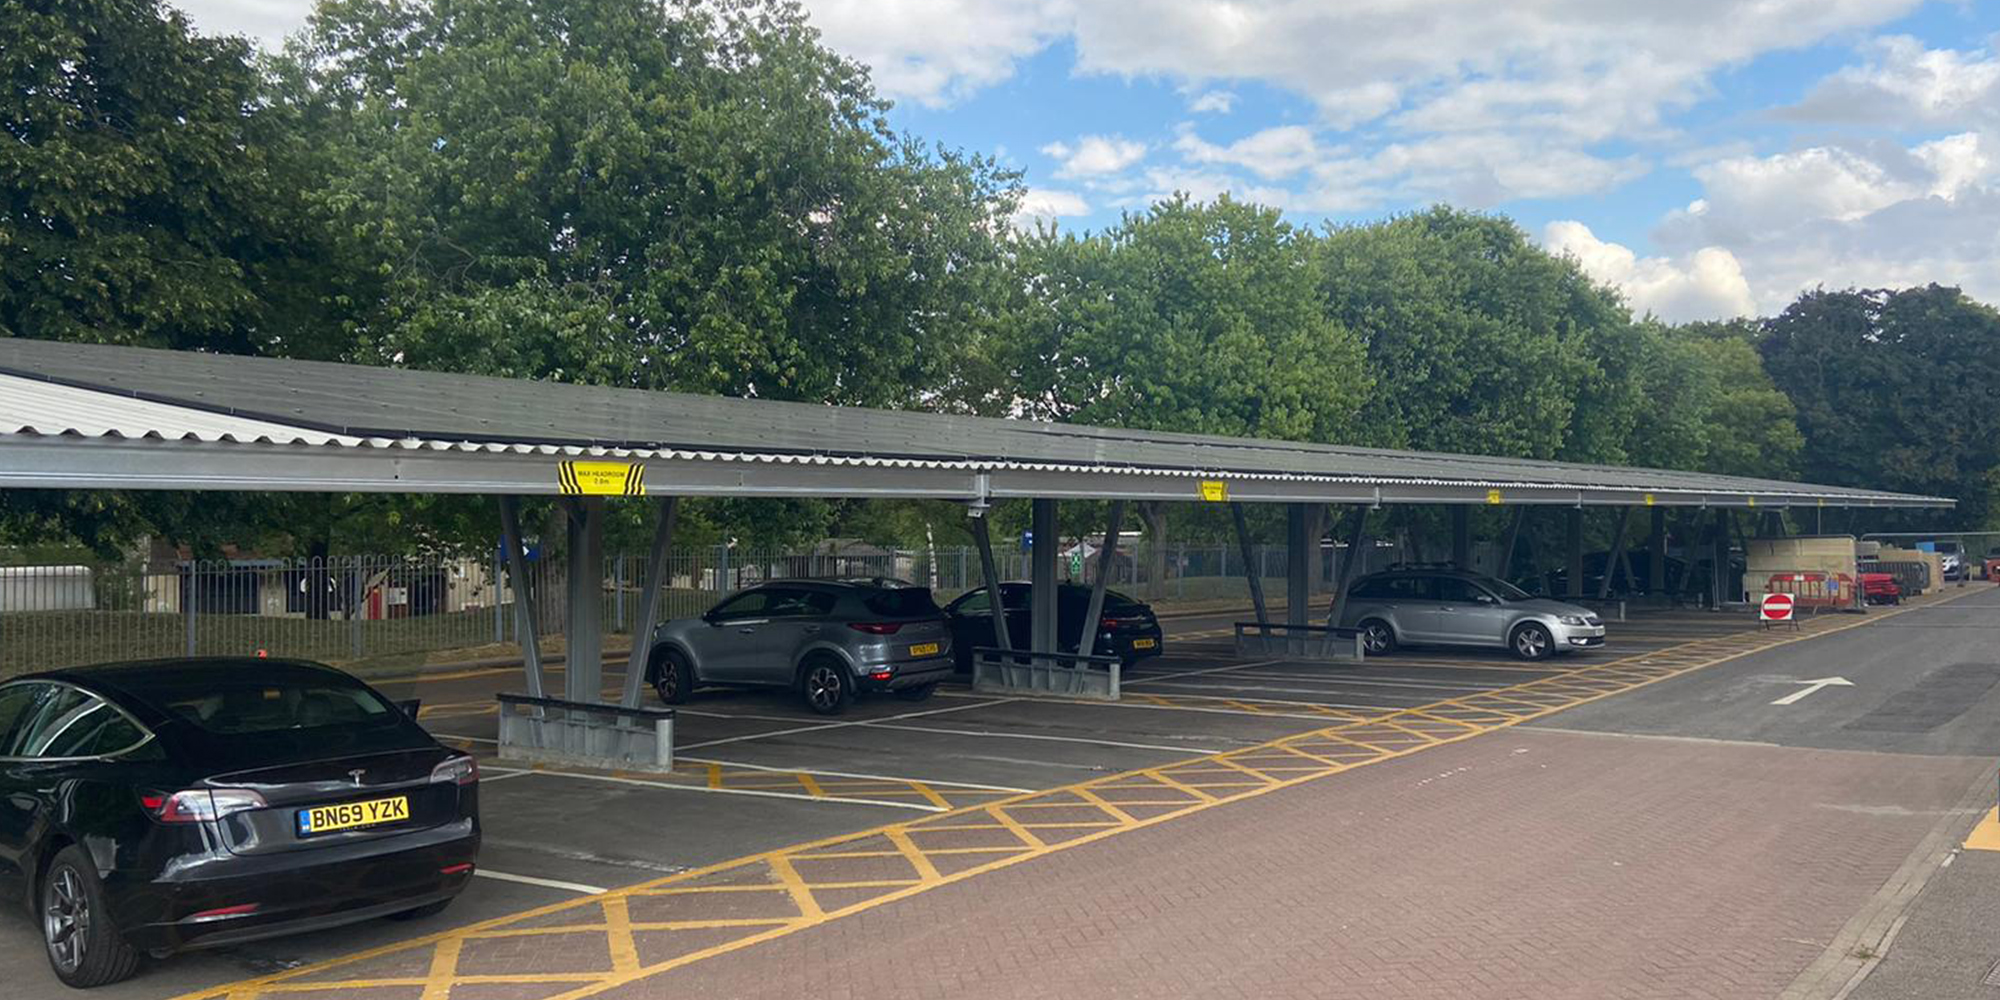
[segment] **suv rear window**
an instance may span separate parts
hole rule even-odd
[[[941,615],[941,611],[935,602],[930,589],[919,587],[882,589],[864,598],[864,606],[872,613],[892,618],[915,618]]]

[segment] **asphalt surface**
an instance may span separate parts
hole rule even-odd
[[[681,709],[676,742],[688,769],[671,777],[527,770],[491,759],[493,692],[519,688],[518,669],[468,670],[381,685],[392,696],[423,698],[427,728],[489,757],[481,800],[488,836],[480,878],[445,915],[413,925],[378,922],[152,963],[137,980],[95,993],[110,1000],[159,1000],[623,886],[733,858],[909,819],[920,810],[955,807],[991,796],[1044,789],[1257,744],[1352,718],[1463,698],[1754,626],[1737,616],[1675,611],[1614,625],[1608,650],[1525,666],[1498,652],[1415,650],[1357,665],[1231,656],[1228,614],[1170,621],[1168,652],[1125,673],[1126,701],[1112,705],[991,696],[957,687],[921,704],[870,698],[834,720],[813,716],[784,694],[708,691]],[[1566,711],[1538,725],[1620,738],[1659,736],[1873,754],[1974,758],[2000,756],[2000,591],[1991,591],[1704,669]],[[1912,963],[1930,971],[1978,964],[1953,934],[1977,927],[1979,891],[1970,885],[1960,896],[1928,892],[1897,947],[1934,947],[1957,957]],[[0,984],[7,999],[67,995],[49,979],[34,929],[27,920],[0,920]],[[1805,681],[1834,676],[1853,682],[1773,706]],[[1839,798],[1867,813],[1866,800],[1847,783]],[[1926,814],[1896,816],[1898,830],[1934,821]],[[1830,755],[1810,766],[1853,767]],[[1949,869],[1940,886],[1977,866]],[[1560,822],[1590,825],[1591,815],[1575,815]],[[1920,991],[1873,996],[1953,996]]]

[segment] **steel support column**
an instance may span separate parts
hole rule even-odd
[[[1524,506],[1514,508],[1499,557],[1494,576],[1504,580],[1509,578],[1518,541],[1528,508]]]
[[[1463,571],[1471,571],[1471,553],[1470,506],[1461,504],[1449,507],[1452,535],[1451,561],[1454,568]]]
[[[1095,655],[1105,591],[1112,567],[1125,512],[1126,500],[1113,500],[1110,505],[1108,521],[1099,553],[1096,579],[1093,584],[1086,612],[1075,648],[1084,655]]]
[[[1056,502],[1051,499],[1034,499],[1032,503],[1031,587],[1031,652],[1056,653],[1058,634],[1057,616],[1058,602],[1056,565],[1059,545]]]
[[[567,597],[565,698],[579,702],[602,702],[603,629],[602,624],[604,497],[583,497],[565,499],[567,538]]]
[[[1728,510],[1718,509],[1715,514],[1711,558],[1711,587],[1712,607],[1720,611],[1725,600],[1726,582],[1729,566],[1730,536]]]
[[[1650,509],[1650,527],[1647,593],[1655,598],[1665,593],[1666,587],[1666,566],[1667,550],[1666,509],[1656,506]]]
[[[1630,507],[1619,507],[1616,514],[1617,520],[1611,547],[1607,552],[1603,576],[1596,595],[1597,599],[1604,600],[1608,598],[1615,570],[1623,563],[1625,542],[1630,522]],[[1630,585],[1629,567],[1626,568],[1628,585]]]
[[[979,555],[984,585],[987,591],[995,636],[995,646],[1002,650],[1012,651],[1012,641],[998,574],[990,540],[990,531],[987,519],[984,515],[971,517],[972,531]]]
[[[1268,625],[1269,620],[1262,579],[1262,567],[1256,564],[1249,536],[1243,507],[1240,503],[1232,501],[1230,505],[1233,522],[1256,619],[1260,626]]]
[[[669,496],[660,500],[655,531],[644,572],[640,607],[632,620],[631,639],[632,648],[628,659],[624,681],[622,703],[626,707],[638,707],[644,690],[652,643],[651,638],[657,619],[658,598],[669,569],[667,559],[677,519],[679,497]]]
[[[1584,562],[1583,540],[1584,536],[1583,508],[1577,507],[1567,510],[1566,536],[1567,596],[1580,599],[1585,596],[1583,576]]]
[[[1317,514],[1319,505],[1293,503],[1287,505],[1287,557],[1286,561],[1287,601],[1286,623],[1297,625],[1307,624],[1310,609],[1313,572],[1317,564],[1319,535]]]
[[[1354,505],[1351,510],[1351,525],[1348,533],[1345,554],[1341,560],[1329,612],[1328,625],[1338,626],[1340,617],[1347,593],[1353,582],[1359,575],[1365,560],[1363,545],[1366,539],[1365,531],[1369,508],[1362,505]]]
[[[545,697],[544,677],[539,646],[539,631],[536,620],[533,587],[527,572],[519,521],[519,498],[512,496],[501,496],[499,500],[502,523],[502,546],[505,552],[516,617],[515,636],[521,646],[527,695],[538,698]]]

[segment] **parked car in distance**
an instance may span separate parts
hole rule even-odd
[[[700,686],[761,687],[796,691],[812,712],[837,715],[860,693],[888,692],[910,701],[924,701],[953,669],[951,637],[929,589],[883,578],[775,580],[729,595],[699,618],[664,622],[654,630],[647,677],[664,703],[681,704]]]
[[[1939,557],[1941,574],[1946,581],[1960,581],[1965,579],[1967,574],[1966,553],[1962,545],[1957,540],[1942,540],[1934,543],[1934,550]]]
[[[410,712],[346,673],[313,663],[262,659],[180,659],[74,668],[30,675],[0,684],[0,885],[37,919],[54,974],[69,987],[98,987],[133,975],[141,958],[331,927],[381,916],[420,917],[441,911],[470,881],[480,843],[475,759],[442,746],[416,723]]]
[[[1520,659],[1531,660],[1604,645],[1606,631],[1599,616],[1579,606],[1532,595],[1504,581],[1459,570],[1403,570],[1385,571],[1361,577],[1352,584],[1340,609],[1339,626],[1359,629],[1366,654],[1384,655],[1403,645],[1430,644],[1505,647]]]
[[[1126,665],[1164,653],[1164,633],[1150,605],[1107,587],[1099,619],[1095,654],[1120,657]],[[997,646],[987,588],[981,587],[965,593],[946,606],[945,613],[953,638],[958,671],[971,671],[973,649]],[[1063,651],[1075,651],[1089,605],[1091,586],[1063,582],[1057,590],[1058,644]],[[1002,582],[1000,587],[1010,643],[1016,650],[1029,648],[1032,636],[1031,585],[1025,582]]]

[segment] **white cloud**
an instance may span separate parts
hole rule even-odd
[[[1977,298],[2000,300],[2000,145],[1991,134],[1967,132],[1911,146],[1888,143],[1843,148],[1822,146],[1768,156],[1731,158],[1697,170],[1705,196],[1687,208],[1668,214],[1653,237],[1668,254],[1687,255],[1709,246],[1726,247],[1739,262],[1760,312],[1774,312],[1811,287],[1885,287],[1937,282],[1960,285]]]
[[[1640,257],[1622,244],[1600,240],[1583,222],[1557,221],[1545,227],[1543,242],[1551,251],[1573,257],[1589,277],[1620,289],[1635,312],[1650,313],[1671,322],[1755,314],[1756,304],[1737,258],[1722,247],[1704,247],[1682,258]]]
[[[1274,180],[1295,174],[1317,164],[1325,155],[1311,130],[1301,126],[1278,126],[1253,133],[1226,146],[1220,146],[1204,141],[1189,127],[1183,127],[1174,145],[1188,162],[1206,164],[1226,164],[1244,168],[1267,180]]]
[[[1452,134],[1391,143],[1371,152],[1323,162],[1315,171],[1315,184],[1329,203],[1365,207],[1386,202],[1448,201],[1480,209],[1519,199],[1546,198],[1603,192],[1642,175],[1648,167],[1635,157],[1604,158],[1576,146],[1502,132]]]
[[[1053,142],[1041,148],[1043,153],[1059,161],[1056,176],[1068,178],[1094,177],[1116,173],[1136,164],[1147,154],[1146,144],[1119,136],[1087,135],[1079,138],[1075,143]]]
[[[311,0],[169,0],[170,5],[181,10],[199,32],[206,34],[238,34],[247,36],[266,47],[275,50],[281,45],[285,36],[304,27],[312,6]]]
[[[1806,120],[1860,124],[1927,124],[1954,127],[1968,125],[2000,126],[2000,51],[1965,51],[1926,48],[1916,38],[1894,36],[1874,40],[1862,49],[1867,57],[1863,65],[1841,69],[1819,83],[1800,104],[1785,110],[1784,116]]]
[[[1065,30],[1068,20],[1069,0],[808,0],[806,8],[829,46],[870,66],[876,87],[886,95],[936,107],[1011,77],[1018,61],[1041,50]]]
[[[1051,223],[1062,217],[1074,217],[1088,215],[1092,208],[1083,197],[1074,192],[1052,189],[1030,188],[1023,195],[1020,206],[1013,217],[1013,222],[1016,228],[1031,229],[1038,223]]]
[[[1189,113],[1229,114],[1233,109],[1237,96],[1234,92],[1223,90],[1208,90],[1199,94],[1188,104]]]

